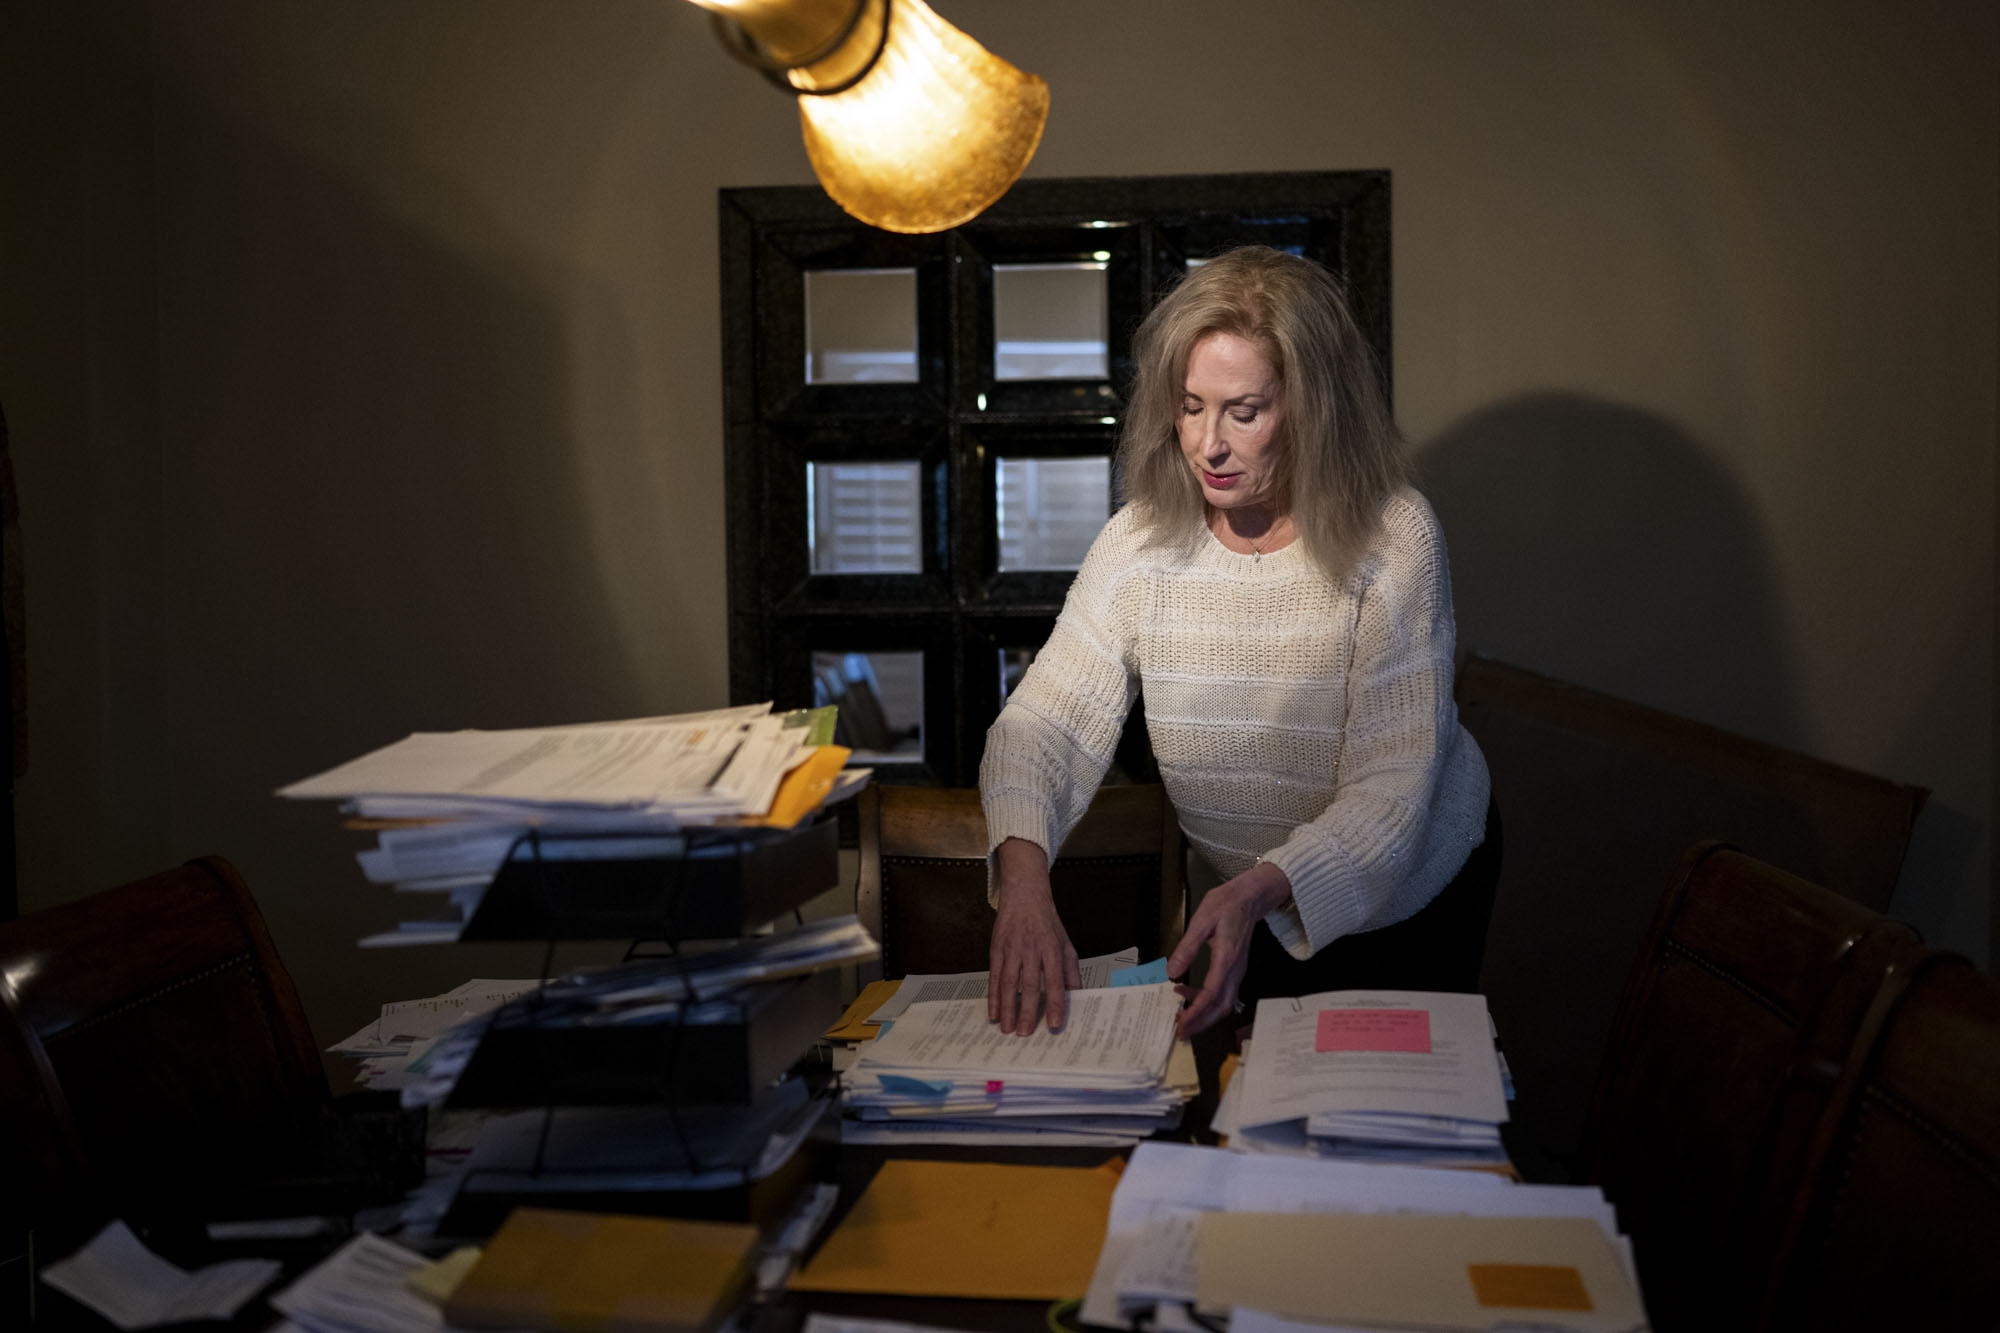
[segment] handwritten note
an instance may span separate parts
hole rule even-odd
[[[1314,1050],[1319,1053],[1356,1051],[1431,1054],[1430,1011],[1421,1009],[1325,1009],[1318,1011]]]

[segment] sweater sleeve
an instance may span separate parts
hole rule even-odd
[[[1427,834],[1437,788],[1460,731],[1452,692],[1455,634],[1447,557],[1441,531],[1426,502],[1414,497],[1391,502],[1375,550],[1363,565],[1343,735],[1331,804],[1263,858],[1279,866],[1292,884],[1293,904],[1266,918],[1280,942],[1294,957],[1309,957],[1337,937],[1400,921],[1443,885],[1417,881],[1425,871]]]
[[[1074,580],[1054,630],[988,732],[979,774],[990,852],[1008,837],[1021,837],[1042,847],[1052,861],[1065,838],[1083,815],[1111,759],[1136,691],[1136,645],[1139,532],[1129,509],[1113,517],[1093,545]]]

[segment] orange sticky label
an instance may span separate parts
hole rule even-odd
[[[1477,1301],[1481,1306],[1586,1311],[1593,1308],[1579,1270],[1569,1266],[1512,1264],[1468,1264],[1467,1269]]]

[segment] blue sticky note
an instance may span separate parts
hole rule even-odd
[[[1162,956],[1150,962],[1127,968],[1115,970],[1110,974],[1109,983],[1112,987],[1153,984],[1168,982],[1167,960]]]
[[[909,1095],[927,1097],[941,1097],[948,1093],[952,1087],[951,1081],[929,1081],[901,1075],[883,1074],[878,1077],[884,1090]]]

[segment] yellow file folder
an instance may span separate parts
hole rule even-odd
[[[803,1290],[1054,1301],[1083,1295],[1102,1246],[1111,1199],[1122,1165],[1114,1161],[1094,1169],[892,1159],[884,1163],[846,1218],[790,1285]]]

